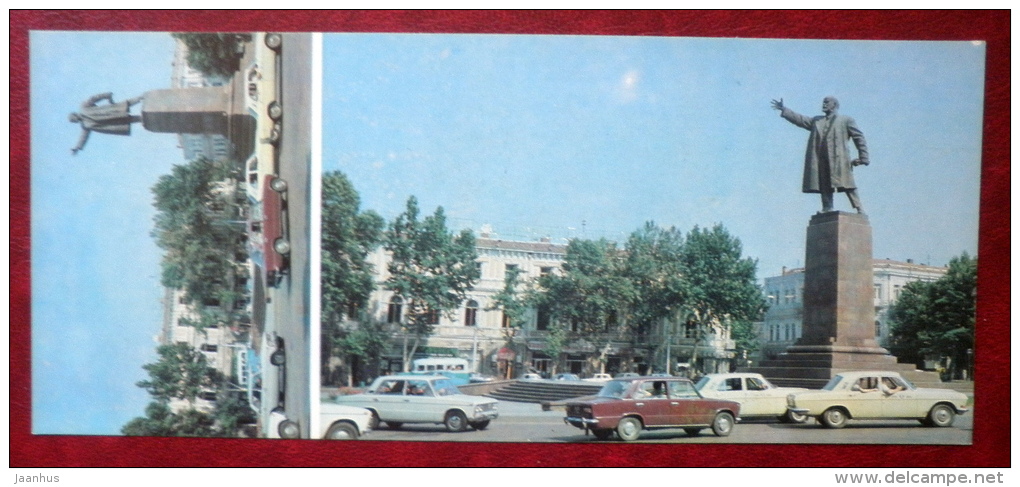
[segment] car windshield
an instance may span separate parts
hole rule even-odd
[[[821,389],[823,390],[830,391],[835,390],[836,386],[843,381],[843,377],[841,375],[837,375],[830,379],[830,381]]]
[[[444,379],[440,379],[432,382],[432,385],[436,396],[445,396],[461,394],[452,380]]]
[[[612,380],[614,381],[607,382],[598,393],[598,397],[605,397],[620,398],[624,397],[624,393],[631,383],[631,381],[617,380]]]
[[[699,379],[695,386],[695,388],[699,391],[703,389],[711,379],[711,378],[707,376],[703,376],[703,377]]]

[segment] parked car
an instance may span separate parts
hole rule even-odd
[[[523,375],[522,375],[520,379],[521,380],[530,381],[537,380],[541,380],[543,379],[541,375],[536,373],[527,373]]]
[[[606,382],[612,380],[612,376],[608,374],[602,373],[597,373],[589,378],[583,379],[583,381],[592,382]]]
[[[580,380],[579,376],[575,374],[566,373],[557,374],[554,378],[554,380],[563,381],[578,381]]]
[[[634,378],[617,379],[607,382],[595,397],[572,400],[567,403],[565,423],[592,433],[599,440],[608,439],[614,432],[624,441],[636,440],[644,429],[680,428],[693,437],[706,428],[711,428],[717,436],[726,436],[730,434],[740,415],[740,404],[733,401],[703,398],[690,380],[681,378],[666,378],[638,377]]]
[[[478,373],[470,373],[468,383],[482,383],[491,382],[497,379],[495,377],[483,375]]]
[[[442,424],[451,432],[464,431],[469,426],[477,430],[485,429],[498,415],[498,401],[490,398],[462,394],[448,377],[436,375],[391,375],[377,378],[364,393],[337,397],[335,403],[366,408],[373,413],[372,429],[377,428],[380,421],[393,430],[399,428],[406,423],[423,423]]]
[[[619,379],[632,378],[640,377],[640,374],[635,373],[631,372],[626,372],[622,373],[617,373],[614,377],[615,379]]]
[[[320,406],[320,429],[315,438],[338,440],[349,440],[358,439],[363,435],[371,431],[373,416],[372,412],[364,408],[348,406],[323,401]],[[293,439],[300,437],[300,430],[296,421],[287,418],[284,409],[280,407],[273,410],[270,414],[269,437]]]
[[[806,391],[806,388],[782,388],[773,385],[760,374],[754,373],[721,373],[704,375],[697,383],[696,387],[701,395],[705,397],[738,401],[741,405],[741,418],[776,418],[784,422],[801,423],[806,421],[807,417],[787,409],[786,399],[789,394]]]
[[[837,374],[820,391],[809,391],[791,394],[787,398],[787,408],[795,413],[813,417],[828,428],[843,428],[850,419],[916,419],[926,426],[948,427],[952,425],[956,415],[967,413],[967,395],[947,389],[932,389],[918,388],[895,372],[881,371],[853,371]]]

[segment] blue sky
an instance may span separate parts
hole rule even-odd
[[[481,230],[486,223],[503,238],[605,237],[621,241],[648,220],[683,230],[720,223],[743,241],[745,255],[759,259],[759,277],[778,274],[782,267],[803,266],[804,232],[811,215],[820,208],[820,197],[799,192],[807,132],[784,121],[769,105],[772,98],[783,98],[788,106],[806,115],[820,114],[821,98],[831,94],[841,99],[841,112],[855,118],[867,137],[873,164],[856,172],[860,193],[873,225],[875,257],[942,264],[964,251],[976,254],[984,45],[965,42],[810,41],[574,36],[445,35],[334,35],[324,39],[324,170],[338,169],[348,174],[367,207],[391,218],[403,210],[408,195],[417,196],[426,212],[443,205],[453,225]],[[838,195],[837,208],[850,211],[845,196]]]
[[[683,230],[720,223],[743,242],[745,255],[759,259],[759,278],[802,264],[804,231],[811,215],[820,208],[818,196],[799,193],[806,132],[782,120],[768,102],[777,97],[802,114],[818,114],[823,96],[836,95],[867,136],[873,164],[855,174],[874,229],[875,256],[942,264],[963,251],[976,255],[984,46],[964,42],[804,41],[611,37],[333,34],[324,36],[323,167],[346,172],[362,196],[362,206],[392,218],[402,210],[409,194],[417,196],[426,212],[443,205],[452,225],[480,231],[486,223],[502,238],[605,237],[621,240],[648,220]],[[161,320],[158,250],[150,236],[153,213],[150,187],[175,164],[184,162],[175,136],[149,133],[137,127],[130,138],[95,134],[77,157],[69,153],[79,134],[66,116],[92,94],[112,90],[117,101],[169,85],[173,44],[168,34],[33,32],[30,38],[32,165],[32,429],[34,434],[118,434],[123,423],[143,414],[150,397],[134,383],[146,377],[141,365],[153,361]],[[841,195],[836,206],[850,209]]]
[[[159,279],[159,250],[150,236],[154,214],[150,189],[161,174],[168,173],[172,165],[185,162],[174,135],[149,133],[137,126],[129,138],[94,133],[78,156],[72,156],[69,149],[77,143],[80,129],[68,122],[67,115],[93,94],[112,91],[117,101],[136,96],[149,89],[169,87],[174,42],[168,34],[118,34],[35,32],[30,35],[32,207],[32,431],[36,434],[119,434],[120,427],[132,418],[143,415],[150,396],[134,384],[147,376],[140,366],[156,360],[154,338],[160,331],[162,315]]]

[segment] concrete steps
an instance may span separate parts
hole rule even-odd
[[[501,400],[532,403],[554,402],[572,398],[597,394],[604,384],[598,383],[590,383],[559,381],[523,381],[516,380],[503,383],[500,387],[488,391],[483,395]]]

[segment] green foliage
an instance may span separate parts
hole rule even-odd
[[[179,342],[171,345],[161,345],[156,349],[160,359],[154,363],[143,365],[143,369],[148,372],[151,379],[140,381],[136,384],[147,391],[157,400],[166,402],[174,398],[194,402],[200,392],[217,388],[223,379],[221,372],[208,366],[205,356],[188,344]]]
[[[237,297],[232,288],[226,284],[235,268],[236,255],[245,253],[243,227],[229,220],[239,214],[235,195],[234,165],[228,161],[216,161],[200,158],[186,164],[174,166],[171,173],[160,177],[152,189],[156,212],[153,235],[158,246],[164,250],[161,266],[161,283],[168,288],[184,290],[186,304],[197,304],[231,302]],[[209,323],[207,319],[195,322],[203,326]]]
[[[335,325],[341,323],[349,306],[363,310],[374,288],[372,266],[365,257],[380,244],[384,220],[374,212],[359,212],[360,200],[353,186],[342,172],[334,171],[322,175],[322,314],[324,324]]]
[[[166,402],[158,401],[149,404],[146,408],[146,416],[133,419],[120,429],[125,436],[194,437],[208,437],[219,436],[214,425],[214,419],[209,415],[190,408],[174,414]]]
[[[902,360],[921,365],[927,356],[952,358],[953,364],[963,364],[967,361],[966,350],[973,350],[976,310],[977,260],[966,253],[951,260],[946,275],[934,282],[913,282],[906,285],[890,311],[890,318],[892,322],[890,351]]]
[[[522,328],[527,322],[528,311],[530,306],[526,294],[518,288],[522,285],[520,281],[521,269],[514,267],[508,269],[504,278],[504,287],[492,296],[490,306],[485,309],[491,311],[502,311],[509,322],[509,327],[503,329],[505,338],[509,344],[512,337],[511,332]]]
[[[642,330],[649,330],[654,323],[660,320],[674,317],[687,298],[689,281],[685,278],[684,257],[684,235],[674,227],[664,229],[648,221],[645,226],[631,234],[627,242],[626,249],[625,275],[634,287],[640,291],[640,296],[630,304],[632,317],[636,326]]]
[[[187,63],[190,67],[208,76],[230,77],[239,67],[241,48],[243,43],[251,40],[251,34],[215,33],[175,33],[171,36],[180,40],[188,47]]]
[[[479,276],[474,234],[468,229],[454,235],[447,230],[443,208],[438,206],[433,215],[420,220],[417,199],[413,196],[408,199],[406,210],[391,223],[385,234],[385,247],[393,256],[387,267],[390,275],[385,284],[386,288],[403,298],[407,305],[407,326],[414,339],[414,345],[403,359],[407,364],[420,342],[433,334],[434,327],[429,315],[433,313],[450,313],[460,305]]]

